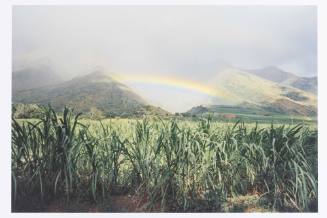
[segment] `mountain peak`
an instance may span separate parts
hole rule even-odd
[[[102,71],[94,71],[90,73],[56,85],[22,91],[13,95],[13,103],[28,103],[46,105],[50,102],[55,110],[62,110],[64,106],[74,107],[77,112],[89,113],[93,107],[109,116],[114,115],[125,116],[149,114],[170,114],[162,109],[148,105],[146,101],[140,96],[135,93],[127,86],[113,79],[106,73]]]
[[[110,78],[111,78],[109,75],[102,71],[94,71],[84,76],[85,77],[97,79]]]
[[[102,71],[94,71],[90,73],[82,76],[77,77],[72,79],[71,82],[81,82],[85,83],[96,82],[110,82],[114,81],[108,74]]]
[[[251,73],[268,80],[275,82],[280,83],[291,80],[295,80],[299,78],[299,77],[291,73],[285,71],[275,66],[268,66],[260,69],[248,70],[248,72],[252,72]]]
[[[276,71],[281,72],[285,72],[285,71],[281,69],[276,66],[272,65],[268,65],[270,66],[267,66],[261,69],[263,70]]]
[[[281,85],[284,85],[289,86],[315,94],[317,93],[317,77],[301,77],[289,72],[287,72],[275,66],[267,66],[267,67],[259,69],[252,70],[248,70],[248,72],[265,79],[268,80],[275,82]]]

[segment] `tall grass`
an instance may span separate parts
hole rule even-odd
[[[13,211],[18,203],[37,199],[40,205],[56,198],[65,197],[68,203],[73,198],[84,198],[96,202],[106,199],[115,194],[129,193],[139,197],[139,203],[149,210],[176,211],[221,211],[223,204],[228,198],[257,193],[266,206],[279,211],[314,211],[317,204],[317,131],[307,128],[302,125],[290,126],[274,126],[259,128],[257,124],[250,128],[243,123],[238,122],[233,126],[218,128],[210,117],[198,121],[196,126],[187,126],[174,119],[166,120],[146,118],[130,122],[127,128],[118,128],[112,124],[87,125],[79,122],[79,114],[75,115],[66,107],[61,118],[49,107],[44,107],[41,120],[34,122],[19,122],[13,118],[12,125],[12,191]]]

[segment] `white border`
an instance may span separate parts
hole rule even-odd
[[[7,217],[11,216],[20,217],[60,217],[64,216],[75,217],[85,217],[90,216],[105,217],[123,217],[132,216],[136,217],[153,216],[166,217],[175,216],[179,217],[192,216],[214,217],[218,216],[231,217],[237,217],[241,216],[246,217],[270,217],[274,216],[283,217],[327,217],[327,203],[326,199],[327,193],[327,174],[326,176],[327,168],[327,142],[326,138],[327,122],[326,88],[327,86],[327,69],[326,65],[327,57],[326,43],[327,37],[327,15],[327,0],[224,0],[151,0],[80,0],[15,0],[11,1],[7,0],[2,0],[0,4],[0,91],[1,95],[0,100],[0,144],[1,148],[0,153],[0,217]],[[15,213],[11,214],[11,187],[11,171],[10,173],[11,163],[10,159],[11,147],[10,143],[11,137],[11,122],[10,118],[11,110],[11,51],[11,34],[12,5],[317,5],[318,7],[318,109],[318,117],[319,143],[318,147],[319,173],[319,213],[277,213],[273,214],[269,213],[259,214],[260,213],[250,214],[244,213],[240,214],[234,213],[225,214],[219,213],[205,213],[197,214],[193,213],[183,214],[174,214],[166,213],[162,214],[144,213],[134,214],[128,213],[120,214],[122,213],[76,214],[56,213],[57,214],[42,213]]]

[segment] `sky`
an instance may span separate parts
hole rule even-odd
[[[229,65],[244,69],[252,69],[270,66],[276,66],[300,76],[317,76],[317,28],[316,24],[317,14],[316,7],[312,6],[13,6],[13,70],[18,69],[31,65],[40,63],[47,63],[60,75],[68,79],[78,75],[86,74],[95,69],[102,69],[110,73],[118,75],[148,75],[162,77],[174,77],[197,80],[207,79],[222,66]],[[157,101],[159,105],[171,111],[180,111],[203,99],[203,93],[196,94],[193,90],[187,90],[165,85],[160,87],[140,82],[134,83],[130,81],[127,85],[131,86],[151,101]],[[191,96],[193,100],[185,100]]]

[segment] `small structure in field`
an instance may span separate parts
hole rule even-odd
[[[237,116],[234,114],[223,114],[223,118],[226,119],[235,119]]]

